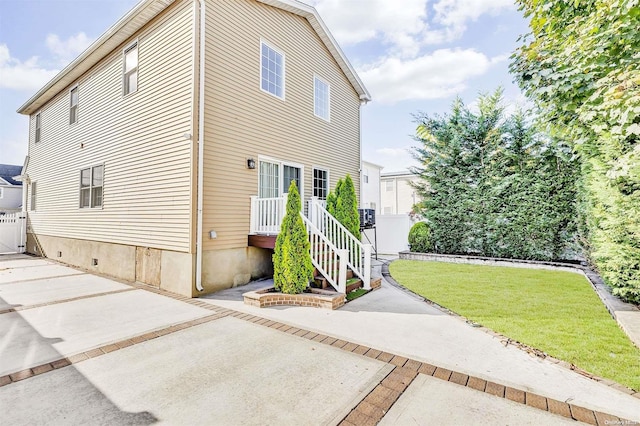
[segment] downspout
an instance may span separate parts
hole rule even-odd
[[[367,103],[367,99],[362,95],[360,96],[359,111],[359,136],[360,158],[360,193],[359,208],[364,208],[363,202],[364,196],[363,168],[363,155],[362,132],[362,107]]]
[[[197,213],[196,236],[196,289],[201,292],[204,290],[202,283],[202,254],[203,250],[202,246],[203,240],[203,169],[204,161],[203,157],[204,151],[204,120],[205,66],[205,21],[206,15],[205,0],[198,0],[200,9],[199,14],[200,19],[199,52],[199,95],[198,118],[198,161],[197,192]]]

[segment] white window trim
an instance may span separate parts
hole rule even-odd
[[[139,91],[139,73],[140,59],[139,52],[140,54],[138,39],[136,39],[123,48],[122,53],[122,94],[123,98],[131,96]],[[137,81],[136,90],[128,93],[125,92],[126,88],[125,78],[126,76],[126,52],[132,49],[134,47],[136,47],[138,56],[138,63],[136,67]]]
[[[0,187],[0,199],[4,198],[4,188]]]
[[[301,200],[304,201],[304,179],[305,177],[304,166],[305,165],[289,161],[286,161],[266,156],[258,155],[258,168],[261,161],[278,164],[280,172],[278,177],[279,183],[280,192],[279,196],[282,196],[287,193],[288,188],[285,189],[283,183],[284,179],[283,166],[295,167],[300,169],[300,187],[298,188],[300,195]],[[258,177],[258,194],[260,189],[260,181]]]
[[[38,143],[42,141],[42,117],[41,112],[43,111],[38,111],[34,116],[34,143]]]
[[[314,102],[313,107],[315,116],[323,120],[323,121],[330,122],[331,116],[331,86],[329,82],[325,79],[314,73],[313,88],[313,95]],[[317,79],[327,85],[327,113],[328,117],[323,117],[317,114],[315,106],[316,106],[316,101],[315,80]]]
[[[76,84],[69,89],[69,125],[72,126],[78,124],[79,120],[79,86],[80,85]],[[71,120],[72,96],[72,92],[74,89],[77,90],[78,96],[78,101],[76,107],[75,121],[72,124]]]
[[[81,199],[78,199],[78,210],[82,211],[89,210],[102,210],[104,205],[104,199],[105,177],[105,167],[104,163],[97,163],[89,166],[83,167],[78,169],[80,176],[78,191],[81,198],[82,183],[82,171],[88,169],[90,170],[90,182],[91,180],[90,189],[89,204],[91,204],[92,189],[93,187],[92,183],[93,177],[93,167],[103,166],[102,187],[103,192],[102,197],[102,202],[100,206],[93,207],[89,206],[83,207],[81,205]]]
[[[259,87],[262,92],[281,100],[285,102],[286,94],[286,56],[284,52],[280,49],[276,47],[271,43],[261,38],[259,48],[260,65],[259,80]],[[282,96],[280,97],[262,88],[262,75],[263,65],[262,46],[263,44],[273,50],[282,55]]]
[[[327,175],[327,196],[331,191],[330,169],[326,167],[313,165],[312,167],[312,171],[311,180],[312,178],[311,187],[312,193],[313,195],[314,185],[313,181],[314,179],[314,171],[317,170],[325,171]]]

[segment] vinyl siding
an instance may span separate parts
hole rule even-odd
[[[37,183],[36,211],[29,214],[33,229],[37,234],[184,251],[190,251],[190,232],[192,185],[192,141],[184,138],[184,133],[192,133],[193,77],[193,3],[189,0],[182,0],[175,3],[143,29],[46,104],[41,110],[42,130],[41,141],[35,144],[35,114],[31,115],[28,175]],[[98,164],[104,164],[103,208],[79,209],[79,192],[80,170]],[[123,50],[137,39],[139,60],[137,92],[123,96]],[[78,123],[69,126],[69,89],[77,84],[79,96]]]
[[[351,173],[358,195],[360,158],[359,137],[359,97],[331,55],[307,21],[300,16],[250,0],[217,0],[207,2],[207,10],[204,183],[204,212],[203,225],[205,250],[247,247],[250,218],[250,196],[258,193],[258,167],[254,170],[247,169],[245,159],[265,156],[304,165],[304,195],[307,199],[312,194],[312,177],[313,165],[330,171],[330,188],[334,187],[337,179]],[[260,89],[260,45],[262,39],[285,54],[285,101]],[[314,115],[314,78],[315,74],[330,84],[330,123]],[[218,232],[215,240],[207,239],[209,229]]]

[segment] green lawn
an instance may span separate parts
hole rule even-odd
[[[610,379],[640,391],[640,349],[636,348],[611,317],[585,277],[571,272],[433,262],[399,260],[390,264],[390,272],[394,279],[407,288],[465,317],[513,339],[543,351],[554,357],[567,361],[593,374]]]

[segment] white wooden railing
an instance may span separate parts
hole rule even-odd
[[[372,248],[370,244],[364,244],[350,233],[344,226],[323,207],[319,200],[312,198],[308,204],[308,217],[312,224],[339,250],[346,250],[348,254],[348,265],[353,271],[363,282],[365,289],[370,289],[371,259],[371,250]]]
[[[314,266],[338,292],[346,293],[346,283],[347,267],[351,268],[356,276],[362,280],[365,289],[370,289],[371,262],[371,245],[362,243],[356,238],[325,209],[322,200],[313,198],[309,201],[307,216],[301,213],[311,245],[310,253]],[[256,196],[251,196],[251,211],[250,234],[256,234],[277,235],[286,210],[286,194],[279,198],[260,198]]]
[[[256,196],[251,196],[251,211],[250,234],[258,234],[275,235],[279,233],[281,224],[286,210],[286,201],[287,199],[286,194],[282,197],[274,198],[260,198]]]
[[[318,271],[337,292],[346,293],[347,269],[348,251],[339,249],[301,212],[301,216],[305,225],[310,242],[310,252],[313,265]]]

